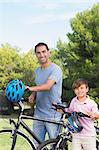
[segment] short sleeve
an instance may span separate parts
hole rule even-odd
[[[54,80],[56,83],[62,78],[62,72],[60,67],[58,66],[56,67],[54,67],[48,79]]]
[[[98,106],[96,102],[94,101],[93,100],[92,111],[92,112],[97,113],[99,114]]]

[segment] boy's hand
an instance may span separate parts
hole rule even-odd
[[[91,119],[94,120],[96,119],[96,117],[95,113],[91,112],[87,112],[88,116],[90,116]]]

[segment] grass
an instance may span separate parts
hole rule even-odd
[[[0,130],[5,129],[13,129],[14,127],[14,125],[12,124],[10,124],[9,120],[10,118],[14,119],[15,122],[17,122],[17,120],[19,112],[19,108],[17,106],[15,107],[14,108],[15,111],[10,115],[0,115]],[[9,146],[8,142],[9,143],[11,143],[12,138],[9,138],[12,136],[9,134],[5,136],[3,133],[3,136],[0,137],[0,150],[9,150],[12,148],[7,146]],[[22,138],[18,136],[17,140],[18,146],[16,149],[19,150],[30,150],[30,148],[27,148],[27,144],[25,140],[24,142]],[[27,120],[24,120],[24,122],[30,127],[31,131],[32,129],[33,120],[28,119],[30,120],[25,119]],[[25,129],[21,126],[20,126],[19,130],[20,130],[24,133],[30,137],[30,136]],[[26,110],[26,111],[28,110],[28,106],[25,107],[27,107]],[[10,141],[8,140],[11,139]]]
[[[16,122],[17,120],[17,114],[11,114],[13,115],[4,116],[6,115],[1,115],[0,118],[0,130],[5,129],[12,129],[13,127],[12,123],[10,126],[9,122],[9,118],[13,118]],[[27,119],[23,121],[30,127],[31,131],[32,129],[32,127],[33,121],[29,119]],[[3,149],[4,145],[5,140],[6,141],[7,137],[5,137],[6,139],[3,141],[4,140],[0,139],[0,150],[4,150],[6,149],[6,148],[4,149]],[[25,130],[21,127],[20,126],[20,130],[27,134]],[[71,144],[69,144],[69,150],[71,150]],[[23,141],[19,140],[18,143],[19,141],[19,143]],[[48,136],[46,136],[46,139],[48,139]],[[9,148],[7,148],[7,149],[11,149]],[[23,150],[25,150],[24,148]]]
[[[17,116],[18,115],[14,114],[10,116],[0,116],[0,130],[5,129],[13,129],[13,125],[10,125],[9,122],[9,118],[13,118],[16,122],[17,120]],[[0,150],[4,150],[9,149],[11,148],[7,148],[3,149],[4,145],[4,142],[9,140],[6,139],[10,137],[7,137],[6,135],[5,140],[1,139],[0,140]],[[29,119],[30,120],[27,119],[23,121],[30,127],[31,131],[32,129],[32,127],[33,121]],[[20,125],[20,130],[27,134],[27,133]],[[20,145],[22,143],[21,139],[19,139],[18,142]],[[48,135],[46,135],[46,141],[48,139]],[[26,148],[22,149],[25,150],[25,149]],[[70,145],[69,146],[70,148]]]
[[[16,123],[17,119],[17,115],[15,114],[14,114],[10,116],[3,116],[5,115],[1,116],[0,117],[0,130],[5,129],[13,129],[14,128],[13,124],[10,124],[9,122],[9,118],[13,118],[15,121]],[[0,140],[0,150],[8,150],[12,148],[8,147],[9,146],[8,142],[12,142],[7,139],[10,139],[8,138],[12,136],[8,135],[5,135],[7,136],[3,135],[3,138],[1,135]],[[17,149],[20,150],[30,150],[30,148],[27,149],[27,147],[26,149],[27,145],[26,141],[22,141],[24,140],[20,137],[18,139],[17,137],[17,142],[19,146],[18,147]],[[30,127],[31,131],[32,129],[33,120],[28,119],[30,120],[25,119],[27,120],[24,120],[24,122]],[[20,126],[19,130],[20,129],[22,131],[31,138],[30,136],[24,128]],[[6,146],[7,144],[7,148]]]

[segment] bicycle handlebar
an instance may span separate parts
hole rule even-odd
[[[75,113],[77,115],[81,117],[85,117],[90,118],[90,116],[88,116],[88,115],[81,112],[66,112],[65,109],[66,108],[68,108],[66,106],[60,103],[60,104],[51,103],[53,104],[51,105],[55,108],[52,109],[58,110],[56,109],[60,109],[65,113],[67,114],[65,115],[70,116]]]
[[[75,112],[81,117],[85,117],[90,118],[90,116],[88,116],[88,115],[81,112]]]
[[[51,107],[57,111],[57,109],[61,109],[65,114],[65,110],[66,106],[60,103],[61,104],[57,104],[53,103],[52,104],[53,107]]]

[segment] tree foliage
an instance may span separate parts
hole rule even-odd
[[[16,49],[11,47],[10,45],[6,43],[7,44],[2,45],[2,47],[0,49],[0,88],[1,88],[5,87],[6,83],[10,80],[14,78],[22,78],[21,65],[22,65],[21,62],[20,56],[19,56],[17,51]]]
[[[34,73],[33,75],[34,70],[37,65],[37,61],[31,49],[27,54],[22,55],[19,53],[19,49],[11,47],[10,45],[6,43],[7,44],[3,44],[0,49],[0,89],[5,88],[7,83],[11,80],[14,79],[21,79],[24,83],[29,85],[30,84],[34,84]]]
[[[34,79],[35,75],[34,77],[34,71],[35,69],[38,65],[38,63],[35,55],[33,50],[31,49],[30,51],[23,56],[22,65],[23,63],[23,79],[26,85],[30,85],[30,86],[34,85]]]
[[[64,83],[64,87],[68,90],[66,90],[67,97],[66,94],[67,99],[73,96],[73,94],[70,89],[71,86],[73,81],[78,78],[84,78],[88,80],[89,81],[90,91],[90,95],[97,98],[98,96],[99,98],[99,4],[95,5],[89,10],[79,13],[76,14],[76,17],[71,20],[71,24],[72,32],[67,34],[69,42],[67,43],[69,44],[64,43],[60,40],[57,45],[59,52],[60,59],[62,60],[64,68],[67,68],[68,71],[66,71]],[[69,92],[69,96],[68,94]]]

